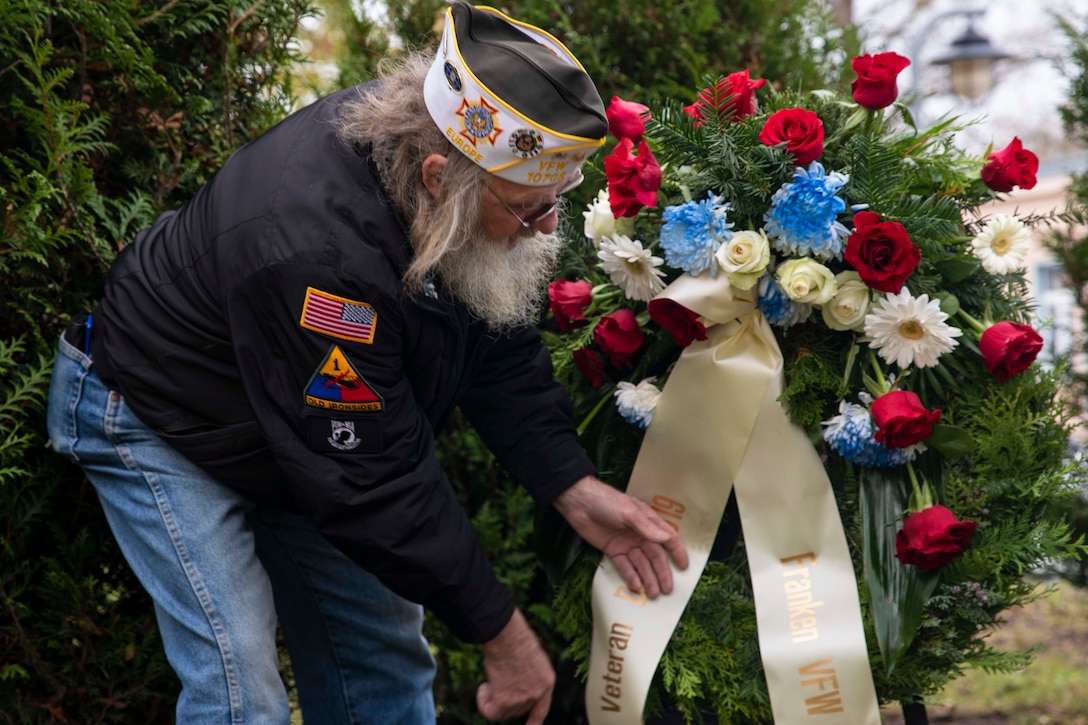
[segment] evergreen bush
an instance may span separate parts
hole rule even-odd
[[[1059,261],[1080,317],[1080,332],[1074,335],[1075,342],[1068,354],[1075,357],[1088,350],[1088,338],[1083,334],[1088,320],[1088,169],[1071,175],[1067,193],[1067,208],[1060,218],[1061,224],[1054,227],[1044,238],[1044,245]],[[1067,139],[1088,148],[1088,13],[1082,16],[1058,17],[1058,23],[1068,42],[1070,62],[1064,71],[1070,83],[1068,98],[1059,109]],[[1065,389],[1070,407],[1082,423],[1088,416],[1088,373],[1079,365],[1066,365]],[[1088,557],[1075,557],[1054,561],[1048,568],[1080,587],[1088,586]],[[1066,511],[1067,518],[1080,536],[1088,540],[1088,487],[1082,481],[1083,493]],[[1084,456],[1083,437],[1079,437],[1079,455]]]
[[[291,42],[299,17],[312,9],[309,0],[274,0],[255,4],[216,0],[182,0],[161,3],[11,0],[0,6],[0,420],[0,722],[171,722],[177,683],[164,659],[150,603],[121,557],[83,472],[47,450],[43,408],[56,339],[71,315],[93,308],[112,257],[156,214],[187,199],[232,150],[276,122],[292,104],[288,71],[298,58]]]

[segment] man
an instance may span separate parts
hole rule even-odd
[[[61,343],[50,394],[49,427],[54,448],[79,462],[93,482],[120,547],[153,599],[167,654],[183,685],[176,711],[179,723],[286,723],[290,714],[274,648],[277,614],[290,652],[304,717],[313,723],[420,723],[433,721],[433,661],[421,633],[422,603],[465,641],[481,643],[487,679],[477,691],[479,710],[491,720],[529,714],[528,723],[544,722],[555,675],[539,643],[495,577],[435,457],[433,438],[453,408],[459,405],[504,466],[545,506],[554,506],[581,536],[611,557],[632,587],[653,596],[672,590],[669,559],[685,568],[687,555],[677,536],[648,506],[602,483],[578,443],[568,399],[552,376],[546,351],[531,325],[558,251],[556,203],[580,178],[580,164],[603,143],[607,127],[602,102],[578,61],[553,37],[489,9],[456,4],[447,11],[443,40],[434,60],[411,56],[382,81],[339,92],[303,109],[237,152],[188,204],[162,216],[118,256],[99,308],[70,326]]]

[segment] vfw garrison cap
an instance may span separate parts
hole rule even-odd
[[[546,186],[562,182],[578,173],[585,159],[603,145],[608,129],[603,102],[584,68],[563,44],[543,30],[512,19],[493,8],[457,2],[447,9],[442,40],[424,84],[425,102],[433,120],[456,148],[490,173],[513,182],[531,186]]]

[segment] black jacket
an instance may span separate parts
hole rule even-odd
[[[407,298],[400,279],[411,257],[402,220],[385,193],[365,149],[338,141],[334,124],[340,105],[367,86],[336,93],[298,112],[236,152],[199,193],[178,211],[165,213],[118,256],[92,327],[92,352],[99,376],[122,394],[135,413],[159,435],[222,482],[258,500],[309,514],[328,538],[397,593],[432,609],[463,641],[480,642],[495,636],[513,613],[511,598],[495,577],[470,525],[435,457],[433,436],[458,404],[506,469],[544,506],[594,468],[578,442],[567,395],[553,378],[548,354],[533,328],[498,337],[441,294]]]

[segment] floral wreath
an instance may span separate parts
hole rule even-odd
[[[625,482],[674,363],[686,347],[707,335],[702,317],[660,293],[679,278],[724,275],[735,289],[749,291],[775,334],[785,360],[783,404],[792,422],[809,433],[833,485],[857,577],[876,691],[881,702],[919,703],[971,666],[1010,671],[1027,665],[1027,654],[994,651],[983,639],[1005,610],[1039,595],[1021,576],[1049,560],[1080,552],[1056,511],[1077,492],[1065,460],[1070,421],[1058,399],[1060,373],[1035,364],[1044,340],[1031,325],[1023,268],[1031,228],[1044,219],[986,214],[982,205],[1016,188],[1033,188],[1039,160],[1015,138],[1003,149],[974,157],[955,148],[956,118],[920,129],[897,98],[897,76],[910,62],[893,52],[853,58],[852,100],[827,92],[777,92],[744,70],[710,82],[688,106],[669,100],[658,109],[614,97],[607,109],[610,131],[619,141],[602,165],[606,183],[586,209],[582,229],[568,229],[572,245],[560,278],[549,286],[551,316],[542,328],[559,378],[572,391],[584,441],[607,480]],[[743,539],[733,545],[738,523],[727,513],[710,560],[660,663],[646,707],[647,716],[675,709],[690,720],[711,711],[723,722],[766,722],[771,716],[762,670]],[[562,574],[556,602],[559,624],[584,675],[590,648],[590,584],[598,558],[585,550]]]

